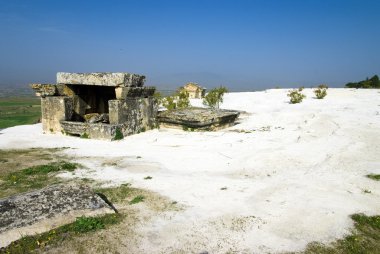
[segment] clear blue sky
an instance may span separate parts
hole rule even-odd
[[[341,86],[350,81],[357,81],[380,73],[380,0],[260,0],[196,0],[168,1],[152,0],[116,1],[0,0],[0,84],[16,85],[37,82],[55,82],[55,75],[57,71],[72,72],[129,72],[147,75],[146,84],[166,88],[176,87],[190,81],[197,82],[207,87],[226,85],[232,90],[252,90],[278,86],[283,87],[309,86],[325,83],[331,86]]]

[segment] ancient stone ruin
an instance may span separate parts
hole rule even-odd
[[[0,237],[0,248],[6,246],[11,242],[20,238],[25,235],[32,235],[36,233],[44,232],[50,230],[55,227],[69,223],[75,220],[76,217],[85,216],[92,216],[115,212],[114,208],[100,196],[92,191],[88,186],[72,183],[68,184],[63,184],[53,185],[42,189],[16,195],[2,199],[0,199],[0,233],[3,237]]]
[[[198,130],[205,131],[213,131],[232,126],[237,118],[239,117],[240,113],[236,111],[205,108],[199,108],[194,107],[182,109],[170,110],[159,112],[158,117],[160,124],[165,127],[174,128],[178,128],[186,130],[194,131]]]
[[[41,96],[42,117],[41,122],[45,133],[51,132],[52,133],[61,132],[67,134],[98,139],[106,139],[110,140],[137,133],[157,127],[157,106],[153,96],[156,87],[144,87],[145,76],[135,74],[123,73],[65,73],[61,72],[57,74],[57,84],[32,84],[31,86],[35,91],[37,96]]]

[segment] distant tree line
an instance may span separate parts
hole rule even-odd
[[[345,87],[350,88],[380,88],[380,81],[378,76],[376,75],[375,74],[372,78],[357,82],[351,82],[346,84]]]

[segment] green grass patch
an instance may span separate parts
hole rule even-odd
[[[113,140],[120,140],[124,139],[124,136],[122,132],[118,127],[115,132],[115,136],[114,136]]]
[[[142,202],[143,202],[145,197],[141,195],[139,195],[135,197],[128,203],[132,205],[135,204]]]
[[[84,133],[79,137],[85,139],[89,139],[89,134],[85,133]]]
[[[98,193],[100,193],[106,196],[108,200],[112,203],[119,203],[124,201],[132,195],[135,191],[134,189],[130,187],[130,184],[123,184],[119,186],[111,188],[101,188],[94,190]]]
[[[45,247],[53,245],[58,243],[64,240],[68,240],[72,237],[91,232],[100,230],[105,229],[111,225],[121,222],[123,218],[122,215],[115,213],[117,214],[107,214],[102,216],[92,217],[87,217],[83,216],[77,218],[75,222],[62,226],[44,233],[38,234],[31,236],[26,236],[18,240],[13,242],[6,247],[0,249],[0,253],[29,253],[34,252],[38,250],[43,251]]]
[[[45,165],[40,165],[32,167],[27,168],[1,176],[0,180],[2,180],[0,184],[0,197],[2,197],[14,194],[28,191],[42,188],[49,185],[54,183],[58,183],[60,181],[55,177],[55,174],[61,171],[74,171],[78,166],[79,164],[62,161],[60,162],[56,162]]]
[[[363,214],[355,214],[351,216],[351,217],[354,222],[355,228],[352,233],[344,238],[337,241],[328,246],[319,243],[315,243],[309,244],[307,248],[303,253],[307,254],[315,253],[324,254],[375,254],[380,253],[380,216],[367,216]]]
[[[376,174],[370,174],[368,175],[367,176],[367,177],[373,180],[380,181],[380,175]]]
[[[40,99],[38,98],[0,98],[0,129],[14,126],[19,125],[36,123],[41,116],[41,112]]]

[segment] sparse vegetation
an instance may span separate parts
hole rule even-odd
[[[139,195],[135,197],[128,203],[132,205],[135,204],[139,203],[144,201],[144,196],[140,195]]]
[[[83,216],[77,218],[75,222],[62,226],[44,233],[38,234],[31,236],[26,236],[18,240],[13,242],[6,247],[0,249],[0,253],[30,253],[36,250],[42,251],[48,246],[56,244],[66,239],[68,240],[73,237],[79,235],[94,231],[100,230],[108,227],[108,226],[116,224],[122,221],[123,217],[117,213],[115,214],[107,214],[102,216],[92,217],[87,217]]]
[[[226,87],[220,86],[219,88],[215,88],[209,91],[206,95],[203,100],[203,104],[209,107],[219,109],[220,103],[222,103],[224,94],[228,92],[228,90]]]
[[[147,176],[143,178],[145,179],[143,180],[150,180],[154,177],[149,176]]]
[[[188,108],[190,106],[189,93],[185,90],[183,89],[179,89],[181,90],[177,91],[177,108],[181,109],[184,108]]]
[[[301,93],[296,89],[293,90],[290,90],[288,94],[287,95],[289,98],[290,96],[290,103],[293,104],[299,103],[302,102],[303,99],[307,96]]]
[[[89,134],[88,133],[84,133],[79,137],[85,139],[89,139]]]
[[[319,87],[314,90],[314,94],[315,93],[317,99],[322,99],[327,95],[327,91],[328,87],[327,85],[322,84],[318,86]]]
[[[156,91],[155,91],[153,95],[153,97],[156,101],[159,106],[162,102],[163,98],[163,96],[160,92]]]
[[[124,136],[122,132],[118,127],[115,132],[115,135],[113,140],[121,140],[125,137]]]
[[[0,184],[0,197],[8,196],[14,194],[37,189],[42,188],[54,183],[58,183],[60,181],[54,177],[57,172],[64,171],[74,171],[78,166],[79,164],[62,161],[60,162],[56,162],[45,165],[34,166],[27,168],[1,176],[0,180],[2,180]]]
[[[195,129],[184,125],[182,128],[184,131],[191,131],[191,132],[195,131]]]
[[[308,254],[316,253],[321,254],[359,254],[357,253],[375,254],[380,253],[380,216],[367,216],[363,214],[355,214],[351,216],[355,224],[355,228],[351,234],[327,246],[319,243],[315,243],[309,244],[307,248],[303,253]]]
[[[131,188],[131,185],[127,183],[128,184],[123,184],[117,187],[105,188],[101,188],[94,190],[98,193],[100,193],[106,196],[109,201],[113,203],[119,203],[124,201],[129,197],[135,192],[135,189]]]
[[[169,110],[177,109],[181,109],[190,107],[189,93],[185,90],[184,89],[180,89],[176,91],[176,93],[170,96],[168,96],[162,99],[162,105],[168,109]]]
[[[380,88],[380,81],[378,76],[376,75],[375,74],[372,78],[364,80],[357,82],[351,82],[346,84],[345,87],[350,88]]]
[[[367,177],[373,180],[380,181],[380,175],[378,174],[370,174],[368,175],[367,176]]]

